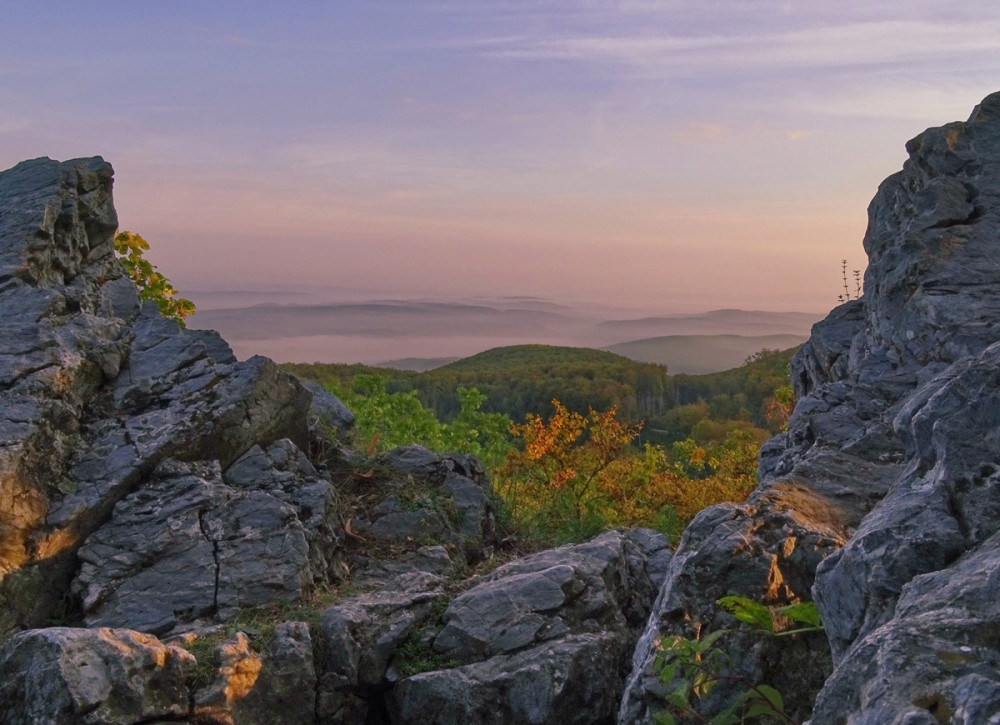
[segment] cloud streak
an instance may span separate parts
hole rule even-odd
[[[667,34],[598,35],[525,39],[491,39],[483,42],[481,52],[490,57],[519,60],[568,61],[625,65],[671,75],[696,74],[724,70],[742,73],[772,70],[800,70],[804,68],[845,68],[878,64],[931,63],[940,58],[1000,58],[1000,21],[946,24],[917,21],[881,21],[753,34],[713,34],[690,37]]]

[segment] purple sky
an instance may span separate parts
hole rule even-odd
[[[927,127],[965,118],[984,94],[1000,89],[1000,3],[990,0],[949,3],[920,0],[772,2],[621,0],[241,2],[39,2],[7,2],[0,14],[0,169],[26,158],[102,155],[116,167],[116,199],[122,226],[144,235],[153,244],[152,259],[183,292],[213,289],[322,289],[328,298],[526,294],[679,311],[719,308],[825,310],[837,301],[841,258],[860,268],[866,207],[879,182],[902,165],[905,141]]]

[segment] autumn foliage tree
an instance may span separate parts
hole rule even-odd
[[[523,447],[511,450],[497,473],[507,501],[515,516],[531,516],[544,519],[547,529],[563,524],[572,529],[586,527],[587,519],[604,518],[599,515],[609,499],[609,485],[621,472],[615,470],[632,440],[638,435],[641,425],[621,422],[614,407],[602,412],[591,410],[586,416],[570,411],[557,400],[552,400],[555,412],[546,420],[537,415],[527,415],[525,423],[511,425],[511,434],[523,442]]]
[[[700,509],[719,502],[743,500],[755,486],[756,453],[760,443],[751,432],[737,429],[729,432],[723,441],[703,446],[690,439],[674,445],[672,452],[648,443],[640,449],[632,445],[642,426],[621,421],[614,408],[601,412],[591,410],[586,416],[570,411],[558,401],[553,401],[554,412],[547,420],[537,415],[527,415],[525,423],[512,425],[511,432],[522,444],[508,453],[504,464],[494,471],[496,486],[515,519],[543,538],[556,541],[580,540],[606,527],[652,526],[676,535]]]

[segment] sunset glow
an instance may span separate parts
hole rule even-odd
[[[463,3],[434,0],[405,2],[247,4],[234,2],[151,4],[24,3],[6,8],[0,31],[0,167],[43,154],[58,159],[102,154],[116,169],[115,195],[122,227],[139,232],[154,245],[149,257],[196,303],[201,289],[312,289],[331,299],[529,295],[671,312],[731,308],[824,311],[837,301],[841,258],[863,268],[864,211],[879,182],[905,161],[904,140],[932,125],[964,119],[981,97],[995,90],[1000,57],[1000,5],[985,1],[946,7],[933,2],[716,2],[672,1]]]

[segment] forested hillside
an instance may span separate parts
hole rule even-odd
[[[452,421],[461,408],[458,387],[475,388],[485,395],[484,411],[505,414],[517,422],[529,414],[550,415],[554,412],[552,401],[557,399],[571,411],[586,414],[589,409],[605,410],[615,406],[623,420],[646,422],[643,439],[650,437],[668,443],[689,437],[693,427],[705,419],[745,421],[758,428],[776,431],[781,421],[769,420],[768,411],[774,409],[774,392],[788,386],[788,361],[797,348],[781,351],[763,351],[751,357],[743,366],[728,371],[703,375],[669,375],[666,366],[634,361],[616,354],[594,349],[536,345],[521,345],[493,349],[423,373],[361,365],[323,364],[287,364],[282,367],[302,379],[315,381],[341,391],[350,390],[359,375],[373,375],[385,378],[388,393],[415,391],[418,399],[442,421]]]

